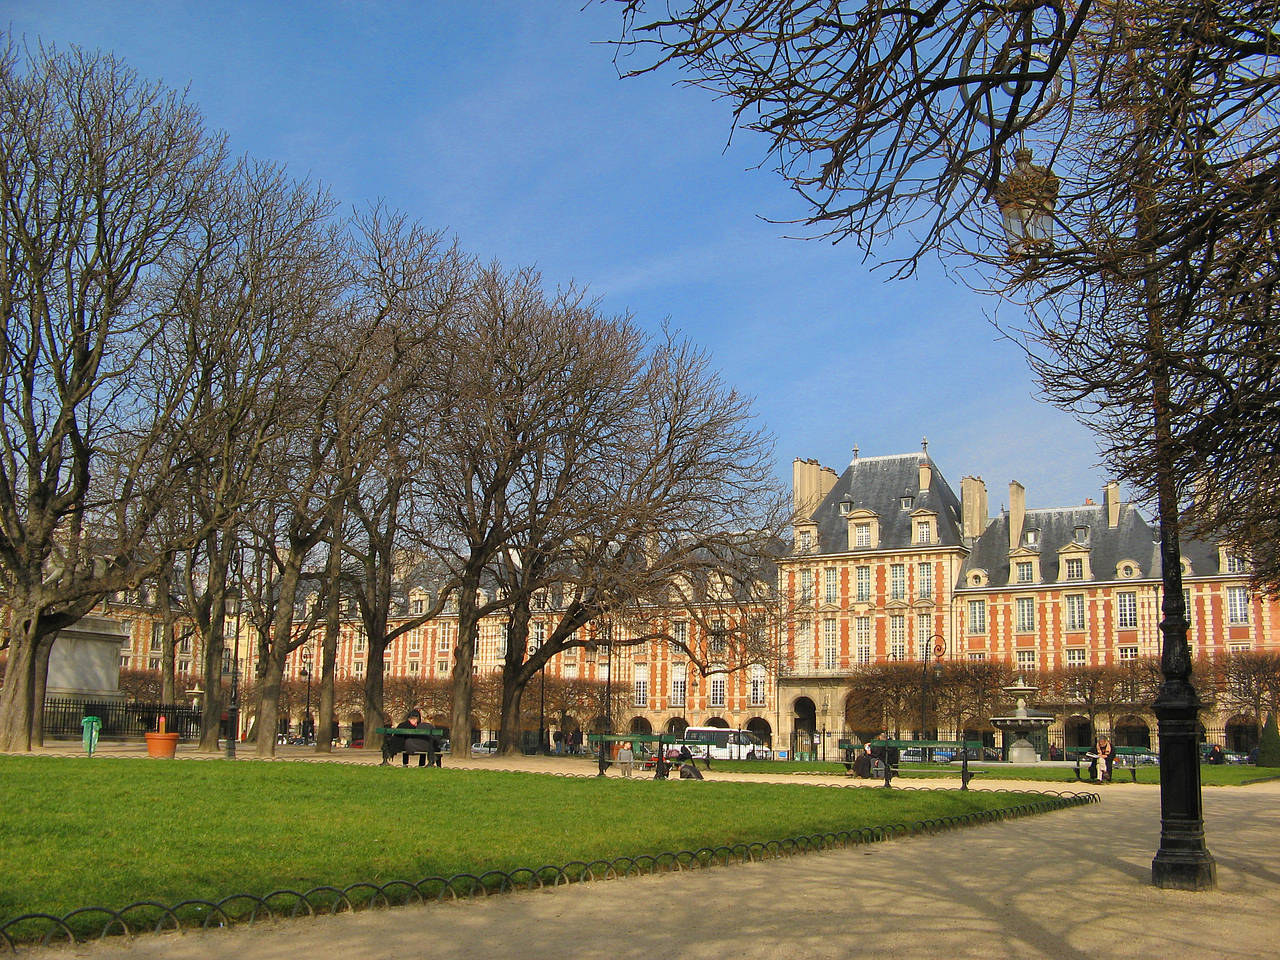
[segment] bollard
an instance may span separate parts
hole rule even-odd
[[[92,716],[85,716],[82,720],[82,743],[88,755],[92,757],[97,745],[101,723],[100,717]]]

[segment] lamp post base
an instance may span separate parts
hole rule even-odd
[[[1152,861],[1152,882],[1154,886],[1164,889],[1177,889],[1195,891],[1209,890],[1216,888],[1216,865],[1212,856],[1206,851],[1199,852],[1171,853],[1162,850]]]

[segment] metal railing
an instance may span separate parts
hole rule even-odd
[[[160,716],[165,718],[167,732],[179,732],[181,739],[196,739],[200,736],[201,710],[187,705],[74,697],[45,699],[44,708],[44,732],[46,737],[78,739],[82,736],[81,720],[86,716],[97,716],[102,722],[99,739],[141,739],[145,733],[157,731]]]

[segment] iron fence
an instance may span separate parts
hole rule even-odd
[[[144,733],[157,731],[160,716],[165,718],[167,732],[178,732],[183,740],[199,739],[202,711],[187,705],[71,697],[46,699],[44,707],[44,732],[46,737],[78,739],[82,736],[82,719],[86,716],[95,716],[101,720],[100,739],[126,740],[143,738]]]

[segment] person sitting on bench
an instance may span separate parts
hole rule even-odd
[[[434,762],[434,738],[428,735],[420,737],[401,735],[397,750],[392,752],[402,752],[402,765],[408,767],[410,753],[418,753],[418,767],[426,766],[429,758]],[[405,720],[400,724],[398,728],[418,728],[421,724],[421,712],[415,708],[411,710]]]

